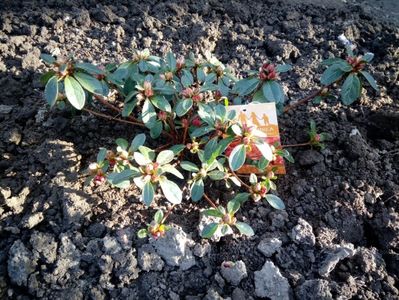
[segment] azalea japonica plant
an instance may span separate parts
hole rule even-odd
[[[285,209],[284,203],[277,195],[275,182],[277,178],[274,163],[281,163],[284,158],[293,163],[293,158],[285,148],[256,127],[239,120],[233,105],[240,104],[274,102],[281,113],[284,109],[285,97],[280,81],[280,74],[291,70],[291,65],[266,62],[257,70],[248,71],[244,78],[238,79],[232,70],[210,55],[199,57],[190,54],[187,58],[177,57],[169,51],[164,57],[152,56],[148,50],[135,52],[131,60],[123,63],[98,66],[90,63],[77,61],[72,57],[57,59],[47,54],[42,54],[41,58],[53,68],[41,78],[45,85],[44,96],[50,106],[80,110],[95,116],[132,125],[132,141],[116,138],[116,149],[101,148],[97,156],[97,160],[89,165],[87,184],[101,185],[105,184],[124,189],[135,185],[141,192],[140,200],[148,207],[160,207],[166,199],[168,208],[165,214],[160,208],[155,214],[153,221],[137,233],[141,237],[162,237],[168,229],[166,222],[174,207],[188,201],[199,202],[203,199],[210,207],[203,210],[202,214],[215,220],[205,226],[201,234],[205,238],[210,238],[217,233],[223,235],[235,232],[250,236],[255,234],[249,225],[237,219],[236,214],[245,203],[262,201],[276,209]],[[342,95],[344,103],[350,103],[360,96],[357,73],[362,74],[374,88],[374,83],[364,71],[365,63],[371,60],[370,56],[355,57],[349,54],[347,60],[331,58],[326,63],[329,67],[322,77],[323,90],[313,94],[312,99],[327,95],[333,84],[344,80]],[[236,190],[235,196],[225,204],[216,193],[210,194],[211,188],[217,186]],[[317,134],[312,124],[311,140],[312,146],[320,146],[323,137]],[[159,139],[158,147],[149,148],[148,139]],[[246,166],[251,166],[254,171],[247,175],[240,171]]]

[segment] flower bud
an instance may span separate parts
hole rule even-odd
[[[199,117],[195,117],[192,121],[191,124],[196,127],[200,127],[202,124],[202,123]]]
[[[167,117],[167,113],[163,111],[160,111],[158,114],[158,119],[162,121],[166,121]]]

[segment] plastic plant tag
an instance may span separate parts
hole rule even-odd
[[[236,111],[239,120],[241,124],[245,124],[248,126],[253,126],[258,130],[266,134],[265,140],[268,144],[277,148],[280,146],[280,137],[275,103],[259,103],[261,104],[235,105],[225,107],[228,111],[232,110]],[[266,170],[261,170],[255,166],[247,164],[245,164],[236,172],[243,174],[247,174],[254,173],[259,174],[271,171],[277,174],[286,174],[284,160],[281,156],[277,156],[277,159],[269,164]],[[255,161],[259,160],[259,156],[255,155],[247,155],[247,160],[251,159]]]

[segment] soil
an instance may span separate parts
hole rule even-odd
[[[0,8],[0,157],[0,299],[256,299],[264,297],[274,299],[399,299],[399,31],[397,25],[399,5],[396,1],[184,1],[151,2],[119,1],[51,1],[2,1]],[[279,117],[283,144],[304,143],[310,118],[314,119],[321,131],[329,133],[326,150],[318,151],[304,148],[291,150],[297,163],[288,166],[287,174],[278,179],[278,193],[287,206],[285,211],[277,211],[263,203],[247,203],[237,218],[249,221],[257,234],[251,238],[231,236],[209,243],[200,239],[197,229],[200,209],[187,200],[170,218],[185,243],[175,263],[162,256],[162,248],[136,237],[137,230],[149,222],[155,208],[148,210],[140,203],[137,189],[116,190],[106,186],[84,187],[84,171],[101,146],[111,148],[116,137],[133,138],[137,129],[100,120],[82,113],[49,111],[43,100],[39,78],[45,67],[38,58],[41,51],[64,55],[74,53],[77,58],[97,63],[128,60],[134,48],[149,48],[159,56],[170,49],[179,54],[212,52],[225,63],[238,70],[254,69],[267,59],[294,64],[294,70],[282,78],[289,101],[298,99],[319,87],[320,61],[333,54],[339,56],[343,51],[336,38],[343,33],[358,45],[359,50],[376,53],[370,70],[381,87],[380,95],[370,91],[356,104],[346,107],[333,99],[318,106],[309,104]],[[240,262],[238,267],[227,273],[224,261]],[[214,192],[213,197],[223,199],[223,193]]]

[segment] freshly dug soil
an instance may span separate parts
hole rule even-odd
[[[259,1],[171,1],[164,2],[135,1],[51,1],[2,1],[0,5],[0,273],[0,299],[248,299],[399,299],[399,31],[396,25],[399,9],[397,1]],[[288,166],[287,174],[277,181],[279,194],[287,206],[286,211],[276,211],[264,203],[246,203],[237,218],[248,221],[257,234],[253,237],[228,236],[215,243],[201,240],[198,233],[199,211],[205,204],[194,205],[187,199],[170,218],[179,237],[175,242],[171,237],[161,243],[138,239],[135,233],[149,221],[156,208],[146,209],[140,202],[138,189],[117,190],[106,186],[84,187],[84,171],[101,146],[111,148],[116,137],[132,139],[137,132],[135,128],[102,120],[80,113],[49,111],[43,100],[39,76],[45,69],[39,58],[40,51],[63,55],[73,53],[79,59],[96,63],[121,62],[130,58],[132,50],[147,48],[159,56],[171,49],[178,54],[213,52],[223,62],[238,70],[255,69],[266,60],[293,64],[294,70],[281,78],[289,101],[299,99],[320,86],[321,60],[333,54],[338,57],[343,51],[336,38],[342,33],[357,44],[361,52],[369,51],[376,54],[370,70],[381,87],[380,95],[370,90],[352,107],[342,106],[337,99],[317,106],[309,104],[279,117],[283,144],[305,143],[310,119],[314,119],[320,130],[330,135],[323,152],[305,148],[291,150],[297,163]],[[222,203],[230,196],[212,186],[212,196]],[[168,247],[177,252],[175,260],[168,259],[163,252]],[[158,202],[161,207],[167,203],[161,198]]]

